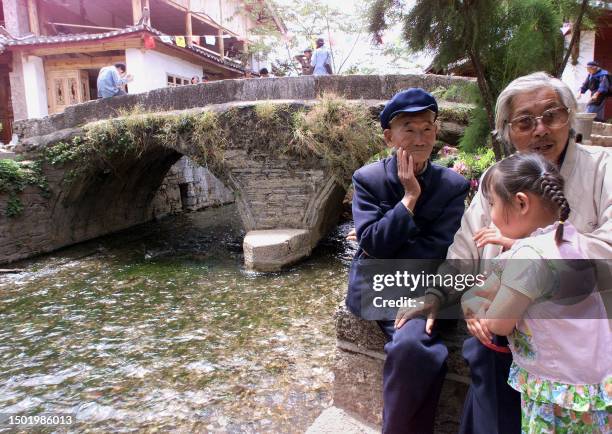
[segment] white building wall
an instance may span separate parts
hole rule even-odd
[[[27,109],[27,118],[40,118],[48,115],[48,110],[47,89],[43,62],[42,58],[35,56],[24,56],[22,65],[24,84],[25,82],[25,97]]]
[[[151,50],[134,49],[126,49],[126,60],[127,72],[134,76],[133,82],[128,83],[128,89],[129,93],[140,93],[167,86],[167,74],[189,79],[194,76],[202,77],[203,73],[202,66],[184,60]]]
[[[562,75],[562,81],[566,83],[570,88],[577,95],[580,87],[585,80],[588,74],[586,67],[587,62],[594,60],[595,31],[582,31],[580,35],[580,41],[578,63],[572,66],[571,56]],[[580,112],[585,111],[586,105],[590,99],[588,91],[578,99],[578,106]],[[571,34],[566,37],[567,44],[571,38]]]

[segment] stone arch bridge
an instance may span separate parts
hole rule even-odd
[[[385,101],[400,89],[417,86],[441,95],[441,139],[454,143],[467,122],[470,106],[459,99],[460,89],[470,83],[467,79],[427,75],[400,76],[339,76],[230,80],[173,88],[89,102],[67,108],[64,113],[43,118],[16,122],[14,128],[19,140],[13,151],[17,158],[0,173],[0,263],[11,262],[140,224],[152,218],[151,202],[170,167],[184,154],[208,168],[233,190],[247,237],[245,241],[245,260],[249,267],[265,271],[273,270],[304,257],[337,221],[352,171],[381,149],[376,117]]]

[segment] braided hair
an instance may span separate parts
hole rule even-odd
[[[510,204],[513,198],[518,192],[538,194],[552,209],[558,210],[559,216],[559,223],[555,235],[555,240],[558,246],[563,242],[564,223],[568,218],[571,211],[569,204],[563,193],[564,181],[556,167],[539,154],[531,153],[527,154],[515,154],[499,162],[489,169],[483,178],[482,187],[482,194],[488,199],[492,191],[504,204]]]

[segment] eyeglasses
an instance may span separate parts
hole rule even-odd
[[[570,109],[563,107],[558,107],[549,109],[543,112],[541,116],[525,115],[514,118],[508,124],[514,133],[526,134],[531,132],[536,128],[538,120],[541,120],[542,124],[547,127],[553,129],[561,128],[567,124],[569,120]]]

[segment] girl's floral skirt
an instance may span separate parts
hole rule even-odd
[[[521,427],[522,434],[608,434],[612,433],[612,411],[596,411],[580,412],[561,407],[555,404],[549,403],[541,403],[528,399],[525,393],[521,393],[521,408],[522,416]]]
[[[612,434],[612,376],[600,384],[592,385],[571,385],[547,380],[530,374],[525,370],[513,363],[508,382],[513,388],[521,393],[522,423],[522,434]]]

